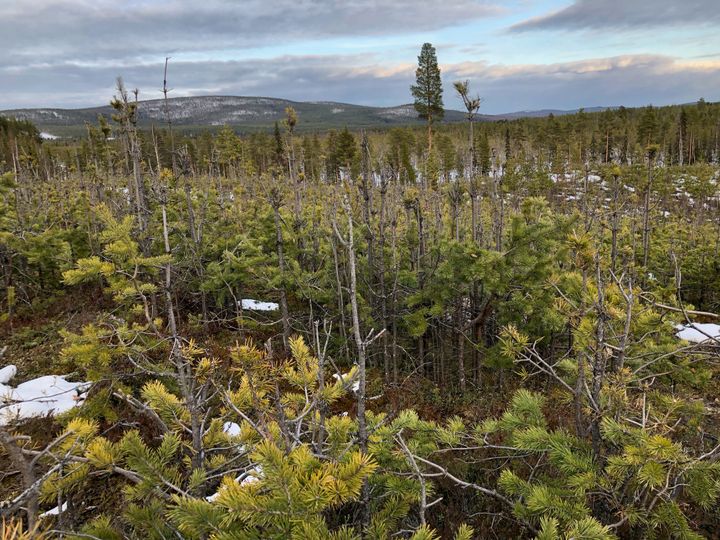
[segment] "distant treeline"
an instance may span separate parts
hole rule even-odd
[[[693,105],[609,109],[603,112],[579,112],[569,115],[475,123],[473,145],[468,139],[467,126],[459,123],[438,125],[435,143],[428,160],[441,181],[463,171],[472,163],[473,173],[483,175],[511,164],[527,164],[557,172],[582,169],[588,164],[633,164],[644,160],[650,147],[657,156],[657,163],[664,165],[689,165],[699,163],[717,163],[720,158],[720,104],[701,100]],[[208,131],[193,136],[171,131],[163,124],[140,132],[144,167],[150,172],[173,165],[173,149],[182,150],[186,165],[196,174],[260,174],[279,166],[285,168],[284,141],[288,127],[285,120],[269,132],[240,135],[228,126],[215,133]],[[0,118],[0,169],[7,171],[19,166],[33,171],[40,178],[64,172],[77,171],[103,175],[129,172],[131,164],[124,156],[124,140],[118,126],[111,120],[100,117],[96,125],[88,125],[86,138],[42,142],[36,128],[27,122]],[[296,133],[297,147],[296,162],[307,180],[335,182],[344,171],[358,170],[360,157],[360,134],[347,129],[320,133]],[[412,182],[425,167],[428,142],[422,126],[371,131],[368,135],[371,151],[397,179]]]
[[[6,171],[15,169],[19,167],[19,162],[25,159],[28,153],[38,156],[42,154],[40,149],[41,141],[38,129],[30,122],[13,119],[0,116],[0,170]]]

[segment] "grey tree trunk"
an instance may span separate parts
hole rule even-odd
[[[366,420],[366,360],[367,340],[363,339],[361,332],[358,305],[356,258],[354,239],[354,226],[351,208],[346,195],[343,198],[343,207],[347,215],[348,233],[347,239],[343,239],[336,225],[335,230],[340,242],[344,244],[347,251],[350,277],[350,291],[351,311],[353,327],[353,334],[358,354],[357,361],[359,374],[357,398],[358,444],[362,452],[367,452],[368,442],[368,436]],[[363,530],[370,522],[369,503],[369,486],[366,479],[363,484],[361,496],[361,505],[362,509],[361,520]]]
[[[272,204],[274,212],[274,220],[276,231],[276,247],[278,259],[278,267],[284,279],[285,268],[286,268],[284,256],[284,242],[282,230],[282,222],[279,210],[280,206],[278,200],[273,200]],[[285,285],[284,282],[280,289],[280,303],[283,331],[283,343],[284,351],[287,352],[289,344],[289,340],[291,333],[291,328],[289,320],[289,310]]]

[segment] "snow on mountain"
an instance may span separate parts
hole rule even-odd
[[[404,104],[392,107],[378,107],[358,105],[329,101],[301,102],[277,98],[244,96],[194,96],[138,101],[138,124],[142,127],[153,125],[163,125],[170,119],[174,125],[192,128],[228,125],[238,128],[267,129],[285,117],[285,109],[290,106],[296,110],[299,118],[298,129],[315,130],[369,127],[377,126],[418,124],[423,122],[412,104]],[[110,118],[114,111],[108,106],[78,109],[43,108],[33,109],[19,109],[0,111],[0,115],[31,121],[48,135],[55,135],[58,127],[71,128],[61,134],[71,133],[76,136],[85,133],[85,123],[95,124],[99,115]],[[540,116],[568,114],[575,111],[544,110],[540,111],[525,111],[496,115],[476,115],[476,121],[498,120],[531,116]],[[466,122],[465,112],[447,109],[444,118],[445,122]]]

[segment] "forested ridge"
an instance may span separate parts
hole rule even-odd
[[[172,120],[139,130],[136,105],[120,80],[111,117],[88,125],[85,138],[43,142],[32,124],[0,118],[0,306],[0,504],[4,538],[198,539],[511,538],[565,539],[656,538],[715,538],[720,527],[720,326],[720,103],[705,103],[475,123],[478,107],[467,85],[455,85],[468,109],[468,123],[440,124],[442,101],[433,101],[432,63],[412,91],[426,127],[305,133],[294,109],[268,133],[236,134],[231,128],[192,137],[173,129]],[[44,397],[27,397],[28,383],[57,374]]]

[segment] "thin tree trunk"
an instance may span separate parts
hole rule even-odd
[[[388,325],[386,277],[385,274],[385,255],[384,251],[385,241],[385,217],[386,207],[387,181],[383,176],[381,179],[380,192],[379,241],[380,249],[378,263],[379,284],[381,299],[381,318],[382,328],[386,331]],[[388,333],[387,331],[382,335],[383,343],[383,361],[385,384],[389,383],[391,370],[390,359],[388,348]]]
[[[597,319],[596,328],[596,340],[592,378],[591,399],[591,407],[593,411],[593,416],[591,426],[592,447],[594,456],[597,461],[601,458],[601,445],[602,441],[600,429],[601,421],[601,393],[604,382],[607,357],[607,353],[605,341],[605,320],[606,316],[604,304],[604,294],[599,255],[596,257],[597,300],[596,307],[596,315]]]
[[[274,220],[276,231],[276,247],[278,259],[278,266],[284,281],[285,275],[284,241],[283,236],[281,218],[279,210],[279,205],[276,200],[273,205],[274,215]],[[289,340],[291,333],[291,328],[289,320],[289,312],[286,289],[285,283],[283,282],[280,291],[280,302],[283,332],[283,347],[285,352],[288,352]]]
[[[335,230],[339,240],[345,245],[347,252],[350,277],[350,296],[353,327],[353,334],[358,354],[358,367],[359,375],[357,397],[358,443],[360,450],[366,454],[368,446],[368,436],[366,420],[366,355],[367,341],[361,336],[358,302],[356,260],[354,241],[354,226],[351,207],[345,195],[343,202],[343,206],[347,215],[348,231],[347,240],[343,239],[336,226]],[[369,524],[370,518],[369,506],[370,502],[369,484],[366,479],[363,484],[361,496],[361,505],[362,509],[361,522],[363,529]]]
[[[645,195],[643,213],[644,211],[643,220],[643,267],[647,270],[650,240],[650,225],[649,218],[650,202],[653,179],[653,161],[650,157],[648,168],[648,183]]]

